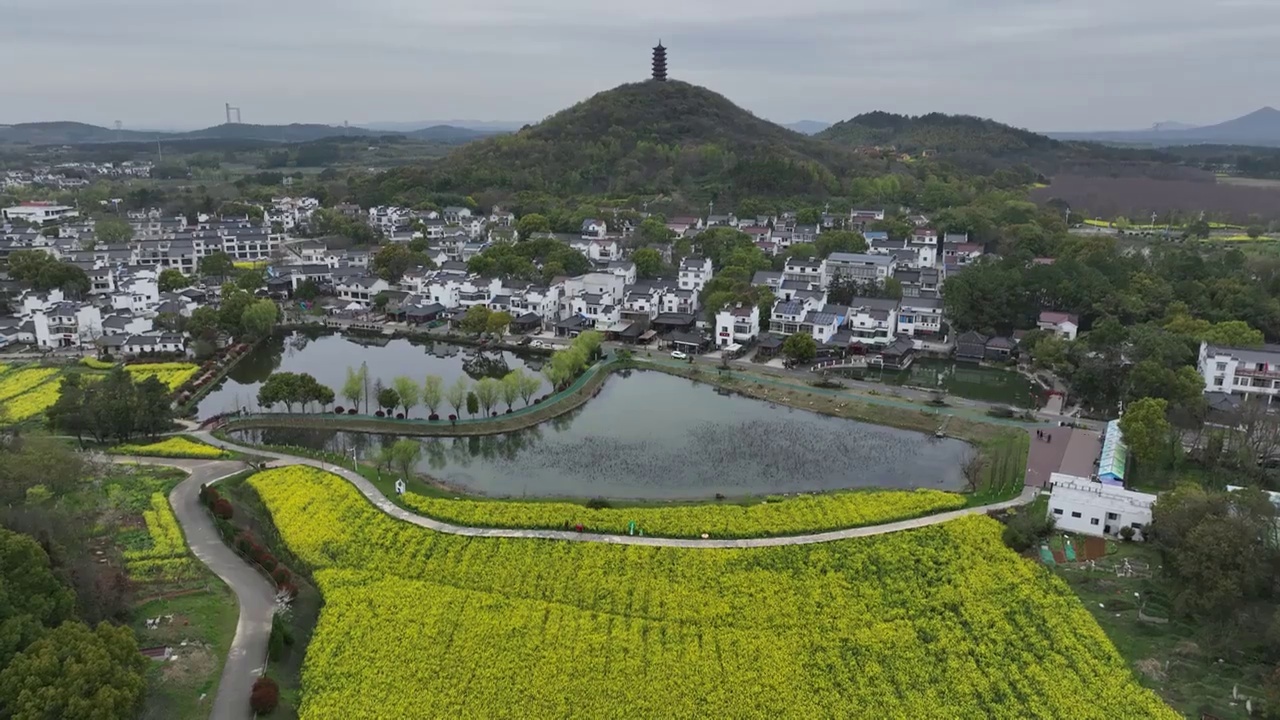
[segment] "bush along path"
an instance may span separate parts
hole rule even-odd
[[[238,461],[220,461],[169,459],[146,457],[113,457],[114,462],[162,465],[182,469],[190,474],[170,492],[169,500],[192,552],[234,591],[239,605],[239,617],[233,641],[223,669],[210,716],[211,720],[249,720],[254,717],[249,700],[255,682],[263,671],[276,603],[277,591],[267,579],[223,541],[208,510],[201,504],[200,493],[202,487],[242,472],[248,466]]]
[[[1011,508],[1031,503],[1039,493],[1038,488],[1028,487],[1015,499],[991,505],[972,507],[906,520],[856,528],[791,536],[736,539],[687,539],[618,535],[556,530],[486,528],[455,525],[412,513],[389,500],[368,480],[355,472],[326,462],[260,449],[240,446],[217,438],[206,432],[193,434],[207,443],[235,451],[273,458],[272,467],[302,464],[322,469],[337,475],[351,483],[374,505],[392,517],[442,533],[473,537],[518,538],[689,548],[744,548],[812,544],[891,533],[937,524],[968,515]]]

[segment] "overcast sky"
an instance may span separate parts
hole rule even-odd
[[[195,128],[223,122],[225,101],[241,107],[244,123],[417,121],[427,119],[536,120],[601,90],[649,76],[649,49],[660,36],[669,47],[670,76],[712,88],[762,117],[784,122],[802,119],[839,120],[870,110],[967,112],[1038,130],[1137,129],[1162,120],[1212,124],[1280,101],[1279,0],[657,0],[624,3],[595,0],[424,0],[0,0],[0,68],[6,68],[0,123],[66,119],[108,125],[118,118],[126,128]]]

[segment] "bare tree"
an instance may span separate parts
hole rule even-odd
[[[963,475],[966,481],[966,492],[976,492],[981,482],[986,466],[986,459],[981,453],[970,451],[961,467]]]

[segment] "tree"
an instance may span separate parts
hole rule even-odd
[[[123,219],[114,217],[106,217],[95,220],[93,233],[99,242],[110,244],[117,244],[126,243],[133,239],[134,231],[132,225]]]
[[[207,305],[202,305],[193,311],[191,317],[187,319],[186,330],[194,339],[211,341],[216,338],[219,330],[219,311]]]
[[[414,252],[404,245],[387,245],[378,250],[371,263],[371,269],[381,278],[390,283],[397,283],[409,269],[420,266],[431,270],[435,265],[426,254]]]
[[[459,329],[471,334],[480,335],[488,330],[488,322],[491,311],[487,306],[481,305],[475,305],[468,308],[459,324]]]
[[[319,285],[314,279],[309,278],[298,284],[297,288],[293,293],[293,297],[308,302],[315,300],[321,294]]]
[[[521,392],[522,382],[524,375],[523,370],[517,369],[505,375],[501,381],[501,392],[502,398],[510,412],[516,400],[520,398]]]
[[[1271,579],[1278,550],[1273,542],[1275,510],[1264,492],[1247,488],[1232,492],[1207,491],[1195,485],[1184,484],[1160,497],[1153,507],[1153,521],[1144,534],[1160,552],[1164,571],[1177,587],[1172,602],[1178,615],[1226,619],[1252,601],[1272,592]]]
[[[265,275],[262,270],[250,268],[242,270],[238,272],[235,280],[236,287],[248,292],[253,292],[265,286]]]
[[[446,398],[453,409],[453,415],[460,415],[461,410],[467,401],[469,385],[465,377],[460,376],[449,388],[446,394]]]
[[[868,249],[868,245],[862,234],[854,231],[832,230],[820,233],[815,242],[816,255],[821,258],[829,257],[833,252],[856,253],[863,253]]]
[[[384,387],[377,392],[377,402],[380,408],[389,414],[394,411],[394,408],[399,405],[400,399],[397,392],[394,388]]]
[[[1167,400],[1154,398],[1144,398],[1128,405],[1119,422],[1124,441],[1139,463],[1155,465],[1168,453],[1172,428],[1166,417],[1168,405]]]
[[[139,433],[154,437],[169,430],[173,420],[173,406],[169,387],[155,376],[149,376],[136,385],[136,398],[137,416],[135,427]]]
[[[422,386],[421,398],[422,402],[427,408],[430,415],[437,415],[437,409],[442,403],[444,391],[442,377],[435,375],[427,375]]]
[[[815,339],[807,333],[796,333],[787,337],[782,346],[782,353],[796,364],[806,364],[813,361],[817,352],[817,344]]]
[[[480,404],[478,394],[474,390],[467,393],[466,400],[466,405],[469,416],[474,417],[479,412]]]
[[[575,338],[572,346],[577,349],[581,350],[583,356],[582,367],[595,359],[603,343],[604,339],[603,334],[595,330],[589,330],[581,333]]]
[[[252,687],[249,702],[254,713],[259,716],[271,714],[278,706],[279,698],[279,690],[278,683],[272,678],[268,676],[261,676],[256,679]]]
[[[78,296],[89,293],[90,285],[87,274],[79,267],[68,262],[62,262],[42,250],[17,250],[8,255],[8,272],[10,279],[31,284],[34,290],[41,292],[59,288],[69,295]]]
[[[521,240],[528,240],[534,233],[547,232],[551,232],[551,224],[546,216],[536,213],[531,213],[521,217],[516,223],[516,229]]]
[[[254,301],[245,308],[241,316],[241,333],[245,340],[253,341],[267,337],[272,333],[279,317],[279,309],[275,302],[269,299],[261,299]]]
[[[533,396],[541,387],[541,380],[537,377],[533,375],[522,374],[520,381],[520,394],[526,406],[530,405]]]
[[[488,333],[494,335],[500,342],[512,321],[510,313],[503,311],[490,312],[486,319],[485,328]]]
[[[15,657],[0,673],[0,704],[8,718],[94,718],[123,720],[134,716],[146,688],[146,671],[151,661],[140,654],[132,629],[101,623],[93,630],[79,622],[66,622],[37,640]]]
[[[1263,235],[1264,231],[1262,227],[1255,225],[1251,225],[1246,230],[1247,236],[1252,239],[1257,239]]]
[[[656,217],[649,217],[642,221],[637,229],[637,234],[644,242],[654,244],[670,244],[675,234],[669,229],[663,221]]]
[[[218,312],[218,322],[220,330],[238,338],[243,332],[243,317],[246,310],[257,301],[253,295],[231,284],[223,284],[221,291],[222,296]]]
[[[486,417],[490,415],[491,411],[498,401],[503,392],[503,386],[501,381],[490,377],[486,377],[479,380],[474,387],[474,393],[478,400],[479,404],[482,408]]]
[[[234,262],[230,255],[222,251],[216,251],[200,259],[198,265],[198,269],[201,276],[206,277],[226,278],[232,276],[235,271]]]
[[[269,407],[278,403],[285,403],[287,411],[291,413],[293,404],[306,405],[313,402],[325,405],[332,403],[335,397],[332,389],[319,383],[312,375],[305,373],[279,372],[270,375],[258,391],[258,403],[264,407]]]
[[[0,667],[4,667],[14,656],[35,641],[47,630],[71,618],[74,610],[75,598],[72,592],[60,583],[52,571],[47,553],[36,541],[27,535],[0,528],[0,604]],[[0,707],[9,708],[7,704],[0,703]]]
[[[407,478],[411,476],[422,451],[422,444],[416,440],[406,439],[399,439],[392,445],[390,453],[392,466],[397,470],[402,477]]]
[[[642,248],[634,252],[631,257],[632,262],[636,265],[637,275],[640,278],[650,279],[658,277],[662,271],[662,257],[657,250],[650,248]]]
[[[399,403],[404,409],[405,416],[408,417],[412,408],[418,404],[421,394],[421,389],[415,380],[406,376],[398,376],[393,379],[392,384],[399,398]]]
[[[364,393],[365,379],[361,373],[366,370],[363,366],[358,370],[348,366],[346,370],[346,378],[342,390],[342,395],[354,408],[359,409],[360,400]]]
[[[180,270],[169,268],[161,271],[157,281],[159,292],[170,292],[182,289],[188,287],[191,283],[190,279],[185,276]]]

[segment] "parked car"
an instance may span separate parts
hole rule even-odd
[[[683,360],[688,358],[688,355],[682,351],[676,350],[671,353],[671,357],[675,359]]]

